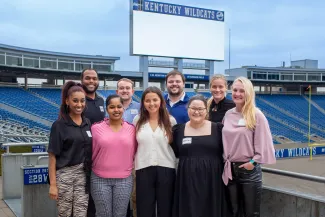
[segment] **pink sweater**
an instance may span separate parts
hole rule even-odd
[[[272,164],[276,162],[275,153],[272,137],[267,119],[261,111],[257,109],[256,112],[256,127],[254,131],[248,130],[245,126],[245,122],[241,113],[236,111],[236,107],[232,109],[227,111],[224,118],[224,126],[222,131],[224,152],[223,156],[225,162],[223,176],[223,182],[227,185],[230,178],[232,180],[231,166],[231,162],[247,162],[252,159],[256,162],[262,164]]]
[[[124,178],[128,177],[131,173],[133,168],[134,162],[134,158],[137,146],[135,134],[135,127],[127,122],[123,122],[122,128],[117,132],[112,131],[108,123],[110,122],[106,118],[105,120],[95,124],[91,127],[93,147],[92,150],[92,161],[93,159],[92,171],[98,176],[104,178]]]

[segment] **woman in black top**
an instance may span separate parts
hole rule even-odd
[[[226,99],[227,87],[227,82],[226,78],[222,75],[215,75],[211,78],[210,83],[210,91],[212,96],[208,101],[209,120],[216,123],[218,122],[222,122],[223,119],[226,112],[230,109],[235,107],[235,105],[233,101],[229,99]]]
[[[225,201],[225,191],[222,179],[223,165],[222,152],[223,154],[222,136],[221,132],[223,127],[221,123],[216,123],[206,120],[207,114],[207,103],[204,97],[199,95],[191,98],[188,104],[188,115],[191,120],[186,123],[173,126],[173,141],[171,145],[176,156],[179,160],[175,188],[173,214],[172,217],[225,217],[227,212]]]
[[[85,93],[80,84],[70,81],[64,85],[62,92],[62,100],[59,117],[53,124],[51,129],[48,152],[49,154],[49,175],[50,185],[49,194],[50,198],[57,201],[58,213],[59,217],[70,216],[73,209],[73,216],[83,217],[87,217],[87,209],[88,205],[91,162],[92,139],[90,129],[91,126],[90,121],[83,116],[83,112],[85,107]]]

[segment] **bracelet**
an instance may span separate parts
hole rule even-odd
[[[252,158],[249,162],[255,166],[257,165],[257,164]]]

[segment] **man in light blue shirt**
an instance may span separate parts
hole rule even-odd
[[[126,121],[131,124],[132,124],[134,117],[139,113],[140,109],[140,103],[137,102],[131,99],[134,93],[134,83],[132,80],[125,78],[121,78],[117,83],[117,88],[116,93],[122,98],[123,102],[124,112],[123,117],[124,121]]]

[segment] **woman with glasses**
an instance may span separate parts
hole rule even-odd
[[[222,123],[214,123],[207,120],[208,113],[207,108],[207,102],[203,96],[198,95],[191,98],[188,103],[188,115],[190,120],[186,123],[173,126],[173,138],[172,147],[176,156],[179,160],[176,179],[173,213],[173,217],[224,217],[224,186],[222,182],[223,161],[222,158],[222,137],[221,133],[222,127]]]

